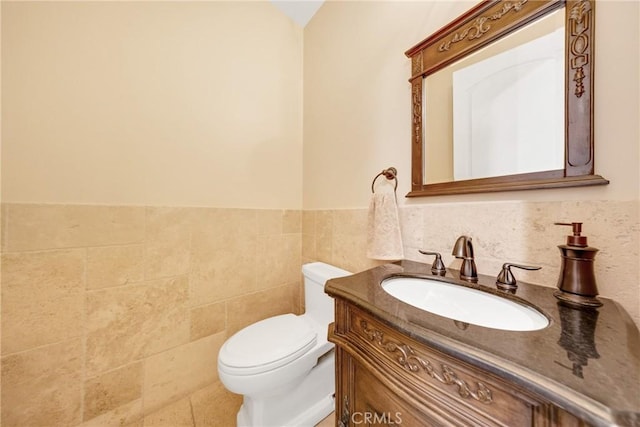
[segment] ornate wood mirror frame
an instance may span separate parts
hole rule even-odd
[[[406,197],[432,196],[440,195],[583,186],[609,184],[607,180],[594,173],[594,134],[593,130],[594,102],[593,84],[595,0],[485,0],[405,53],[411,59],[412,111],[412,190]],[[424,184],[424,162],[422,101],[423,97],[423,78],[501,38],[545,15],[565,7],[565,164],[564,169],[432,184]]]

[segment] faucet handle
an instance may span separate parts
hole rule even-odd
[[[526,270],[538,270],[543,267],[525,265],[510,263],[503,264],[501,272],[497,275],[496,284],[498,289],[514,293],[517,287],[517,282],[514,275],[511,271],[511,267],[514,267]]]
[[[444,276],[446,273],[446,268],[442,260],[440,253],[436,252],[419,250],[420,253],[426,255],[434,255],[435,259],[432,265],[431,269],[432,273]]]

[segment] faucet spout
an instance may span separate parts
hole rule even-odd
[[[456,258],[463,259],[462,265],[460,271],[460,279],[473,283],[477,283],[478,279],[476,265],[475,266],[472,238],[462,235],[456,241],[452,253]]]

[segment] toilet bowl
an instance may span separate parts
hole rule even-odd
[[[352,273],[327,264],[317,262],[303,265],[306,312],[301,315],[287,314],[271,317],[248,326],[230,337],[221,347],[218,357],[218,369],[219,379],[228,390],[243,395],[243,403],[237,415],[237,426],[267,427],[272,426],[283,427],[288,426],[295,427],[314,426],[334,410],[335,368],[333,344],[327,341],[327,329],[334,317],[333,299],[324,293],[324,284],[328,279],[345,276]]]

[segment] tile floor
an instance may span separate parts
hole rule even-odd
[[[314,427],[331,427],[335,426],[335,412],[333,412],[319,423]]]

